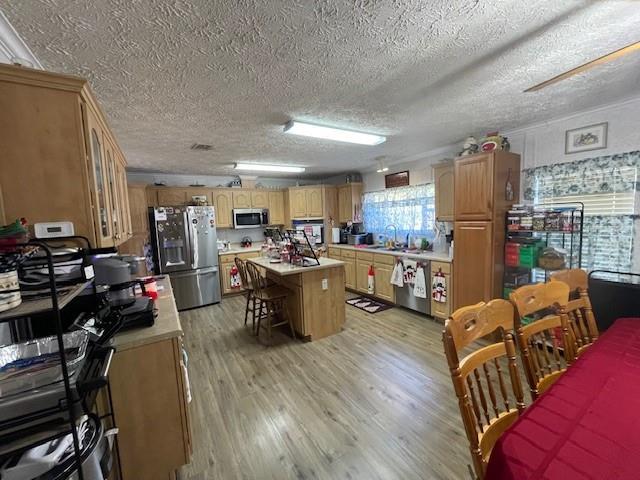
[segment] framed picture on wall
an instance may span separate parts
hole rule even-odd
[[[566,131],[565,144],[565,154],[569,154],[599,149],[603,149],[607,147],[607,138],[608,122],[592,125]]]
[[[409,186],[409,170],[405,171],[399,172],[393,174],[385,175],[385,188],[391,188],[403,186]]]

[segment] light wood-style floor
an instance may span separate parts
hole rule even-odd
[[[181,480],[248,479],[457,479],[468,480],[470,457],[441,342],[442,326],[429,318],[396,308],[372,316],[348,305],[345,329],[342,333],[314,342],[304,343],[279,334],[275,346],[266,347],[258,343],[243,324],[244,305],[241,296],[223,300],[221,304],[181,313],[186,345],[190,358],[189,370],[193,396],[191,409],[194,449],[193,461],[180,472]]]

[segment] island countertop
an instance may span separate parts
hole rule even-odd
[[[260,257],[246,260],[279,276],[294,275],[319,270],[327,269],[337,267],[344,266],[344,262],[329,258],[319,257],[320,265],[314,265],[303,267],[294,265],[287,263],[270,263],[268,258]]]

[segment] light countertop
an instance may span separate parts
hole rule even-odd
[[[158,287],[165,287],[158,291],[158,298],[155,302],[155,307],[158,313],[153,326],[149,327],[144,327],[128,330],[118,334],[114,338],[114,345],[117,351],[121,351],[172,338],[182,336],[183,332],[177,310],[169,276],[166,274],[164,279],[157,280]]]
[[[424,253],[410,253],[399,251],[391,251],[380,248],[356,247],[352,245],[342,244],[329,244],[328,248],[336,248],[361,252],[380,254],[419,260],[446,262],[450,263],[454,260],[448,254],[444,253],[422,252]]]
[[[259,257],[250,259],[248,261],[276,274],[282,276],[299,274],[311,271],[344,266],[344,262],[337,260],[324,257],[319,258],[320,265],[316,265],[304,267],[297,266],[286,263],[270,263],[268,258]]]
[[[262,246],[262,242],[253,242],[252,247],[241,247],[240,244],[231,244],[229,250],[218,250],[219,255],[235,254],[244,253],[255,252],[259,252]]]

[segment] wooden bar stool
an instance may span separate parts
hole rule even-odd
[[[256,335],[259,337],[261,326],[266,329],[269,345],[272,340],[272,328],[288,324],[293,338],[295,338],[295,334],[292,322],[286,308],[286,302],[291,292],[286,288],[279,285],[266,286],[258,268],[253,264],[247,261],[246,269],[252,285],[254,298],[259,304],[257,319]],[[281,316],[280,322],[274,323],[274,317]],[[256,318],[256,310],[254,306],[254,318]],[[266,320],[266,325],[262,325],[262,320]]]
[[[247,274],[246,262],[238,257],[234,257],[234,262],[239,273],[244,290],[244,294],[246,297],[246,305],[245,310],[244,325],[247,325],[249,311],[252,313],[252,330],[255,331],[255,322],[256,318],[255,314],[256,306],[256,298],[254,294],[254,290],[253,285]]]

